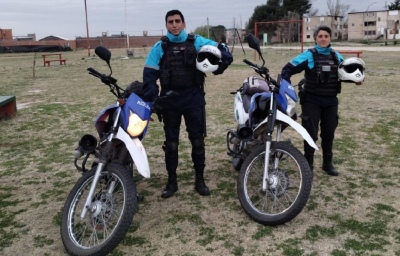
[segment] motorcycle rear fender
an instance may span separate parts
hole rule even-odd
[[[244,110],[243,101],[240,92],[237,92],[235,96],[234,107],[234,117],[238,124],[245,124],[248,119],[249,119],[249,114]]]
[[[150,169],[148,161],[147,154],[143,145],[139,139],[137,138],[131,138],[120,126],[116,135],[116,138],[122,141],[126,146],[131,156],[131,157],[135,164],[139,173],[144,177],[146,178],[150,178]]]
[[[277,110],[277,112],[276,119],[285,123],[289,125],[294,129],[302,136],[304,140],[306,140],[308,144],[312,147],[317,150],[319,150],[317,146],[314,141],[304,127],[295,121],[287,115],[286,115],[279,110]],[[261,127],[267,122],[267,118],[261,122],[254,130],[254,133],[257,133],[257,130]]]

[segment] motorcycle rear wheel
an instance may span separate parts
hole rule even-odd
[[[251,154],[246,159],[243,164],[238,177],[237,191],[240,203],[245,212],[254,220],[258,223],[271,226],[284,224],[290,221],[294,218],[302,211],[306,204],[311,193],[313,174],[303,154],[296,148],[287,142],[273,142],[271,146],[271,150],[268,175],[269,179],[266,192],[262,190],[262,181],[265,162],[265,145],[259,146],[253,150]],[[274,169],[274,163],[275,159],[279,159],[278,169]]]
[[[71,255],[106,255],[116,247],[125,236],[132,222],[137,206],[137,198],[136,188],[133,179],[132,174],[122,166],[114,164],[107,164],[102,172],[95,190],[91,205],[84,219],[80,217],[83,208],[92,183],[96,169],[96,166],[89,171],[84,173],[74,186],[71,191],[66,201],[62,212],[61,229],[61,233],[62,241],[67,252]]]

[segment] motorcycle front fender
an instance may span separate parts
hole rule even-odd
[[[135,164],[139,173],[144,177],[146,178],[150,178],[150,169],[148,161],[147,154],[143,145],[139,139],[138,138],[134,138],[132,139],[120,126],[116,135],[116,138],[122,141],[126,146],[131,156],[131,157]]]
[[[276,119],[278,120],[286,123],[296,130],[303,138],[305,140],[306,140],[309,145],[315,149],[318,150],[318,148],[314,141],[304,127],[295,121],[287,115],[278,110],[277,109],[277,114]]]

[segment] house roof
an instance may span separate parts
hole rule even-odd
[[[50,36],[47,36],[43,38],[38,40],[39,41],[54,40],[68,40],[68,39],[61,37],[53,35],[48,35]]]
[[[368,12],[381,12],[388,11],[388,7],[382,6],[384,7],[374,6],[372,5],[368,8]],[[367,10],[355,10],[353,11],[348,12],[350,13],[363,13],[367,12]]]

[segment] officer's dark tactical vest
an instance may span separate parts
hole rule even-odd
[[[330,55],[318,54],[315,48],[310,48],[309,51],[311,51],[313,55],[314,63],[314,68],[310,70],[305,70],[305,83],[304,90],[307,92],[318,95],[330,96],[334,96],[341,92],[341,83],[338,79],[338,59],[333,49]],[[329,76],[323,84],[320,79],[320,74],[322,71],[322,66],[330,66],[331,70]]]
[[[194,44],[195,36],[192,34],[188,34],[188,38],[185,42],[177,43],[172,42],[165,36],[161,38],[162,43],[162,47],[164,54],[160,62],[160,84],[163,89],[179,89],[191,87],[201,87],[204,82],[204,73],[203,73],[196,69],[196,60],[197,52]]]

